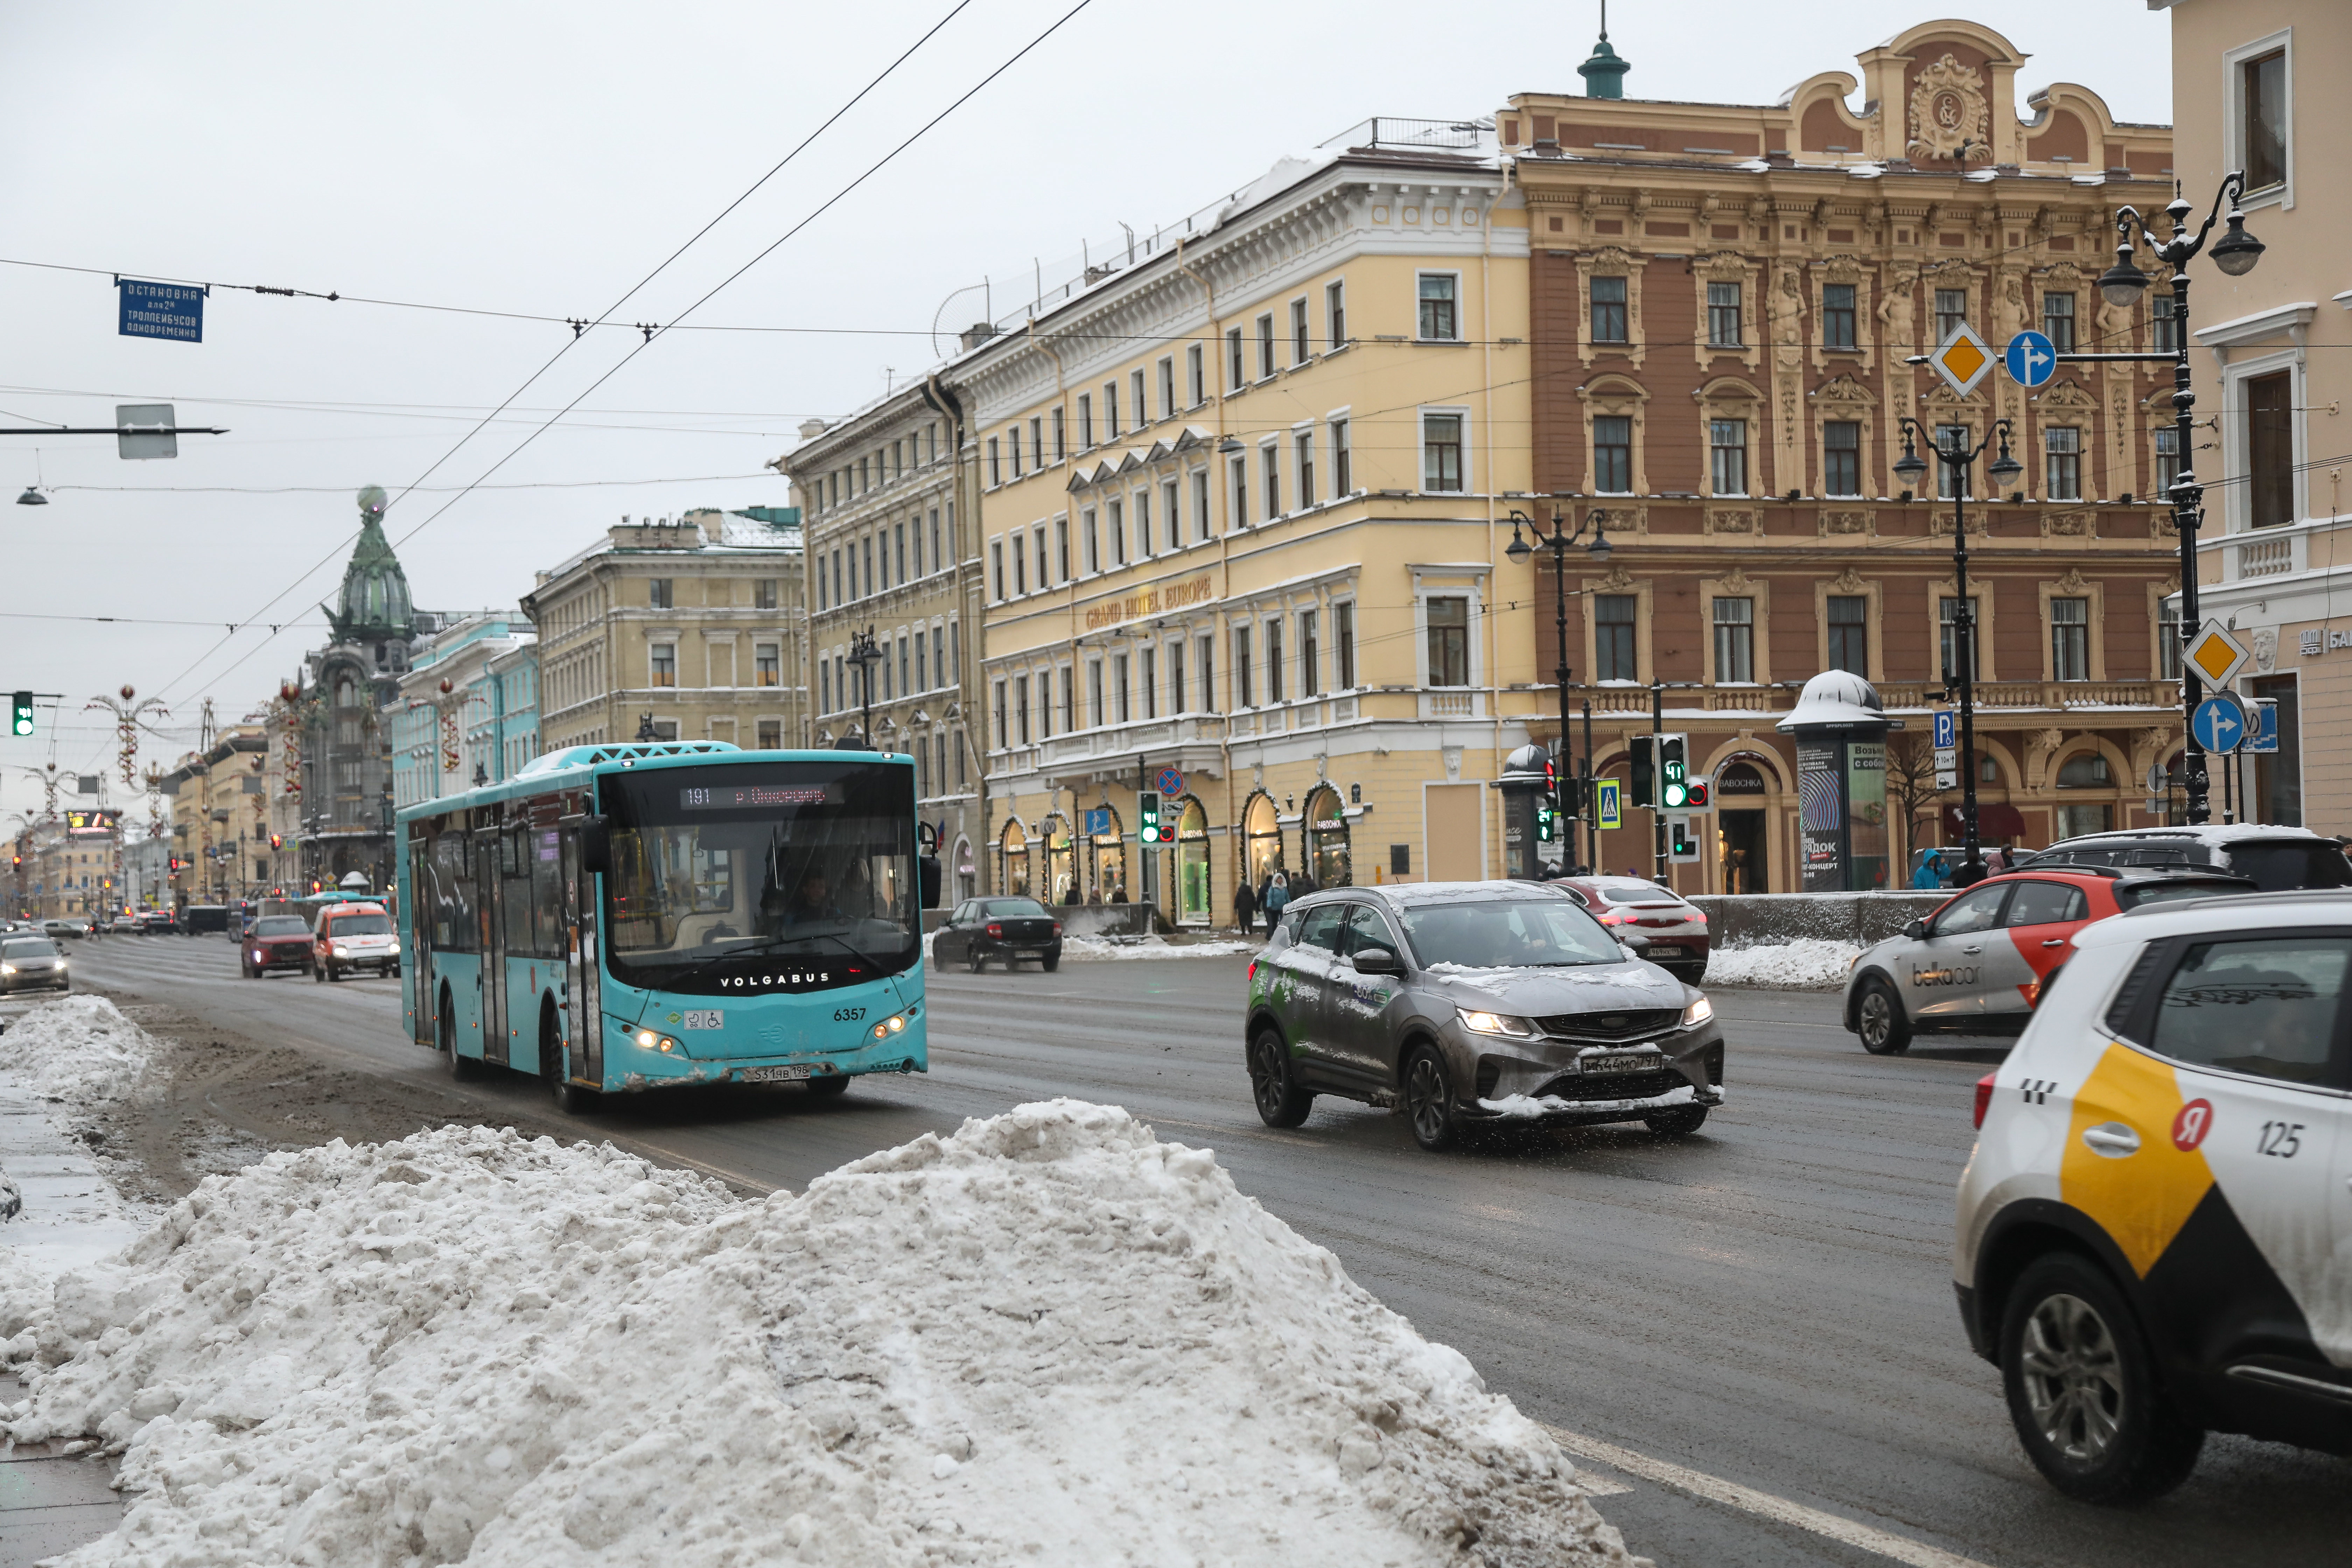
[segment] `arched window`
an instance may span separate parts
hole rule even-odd
[[[1028,834],[1016,817],[1007,821],[1001,834],[999,846],[1000,862],[998,887],[1000,891],[1011,895],[1027,895],[1030,891],[1030,875]]]
[[[1349,831],[1338,790],[1326,785],[1310,794],[1304,815],[1305,862],[1318,888],[1352,886]]]
[[[350,679],[344,678],[338,681],[336,689],[336,706],[340,708],[349,708],[356,706],[355,685]]]
[[[1122,819],[1115,808],[1107,805],[1101,808],[1108,817],[1108,831],[1092,836],[1088,842],[1091,847],[1091,882],[1087,895],[1089,902],[1113,903],[1125,901],[1129,896],[1127,877],[1126,847]]]
[[[1282,843],[1276,805],[1272,796],[1262,792],[1254,795],[1245,806],[1244,816],[1243,871],[1254,889],[1263,881],[1268,873],[1282,863]]]
[[[1206,925],[1213,922],[1213,907],[1208,825],[1205,810],[1197,798],[1184,796],[1178,822],[1178,849],[1180,896],[1179,919],[1181,925]]]
[[[1046,863],[1045,899],[1048,903],[1059,905],[1077,902],[1076,867],[1074,844],[1069,821],[1063,814],[1057,812],[1048,816],[1044,825]]]
[[[2111,788],[2114,783],[2107,759],[2098,752],[2084,752],[2068,758],[2058,770],[2056,783],[2058,788]]]

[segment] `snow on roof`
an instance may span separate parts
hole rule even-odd
[[[1162,1142],[1124,1110],[1065,1100],[1029,1105],[854,1162],[791,1194],[739,1201],[716,1182],[603,1145],[451,1125],[389,1143],[282,1152],[204,1184],[116,1258],[61,1283],[27,1331],[43,1350],[7,1434],[18,1441],[90,1436],[121,1447],[140,1551],[159,1560],[463,1561],[488,1568],[588,1560],[688,1567],[775,1560],[914,1568],[948,1559],[1071,1568],[1115,1561],[1454,1563],[1474,1539],[1484,1560],[1629,1568],[1633,1561],[1583,1496],[1550,1436],[1350,1279],[1337,1259],[1240,1193],[1209,1152]],[[120,1533],[90,1548],[110,1560],[130,1549]]]

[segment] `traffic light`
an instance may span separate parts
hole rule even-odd
[[[1653,808],[1656,806],[1656,735],[1643,733],[1630,737],[1631,786],[1630,805],[1635,807]]]
[[[1697,835],[1690,817],[1675,816],[1667,817],[1668,860],[1674,863],[1697,863],[1701,858]]]
[[[1541,843],[1551,843],[1557,837],[1556,813],[1558,795],[1557,763],[1548,756],[1544,764],[1545,790],[1535,801],[1536,839]]]
[[[273,851],[282,849],[284,841],[282,835],[272,833],[269,837],[269,843]]]
[[[31,736],[35,731],[34,695],[29,689],[13,692],[11,731],[13,735],[19,737]]]
[[[1669,812],[1688,809],[1687,736],[1681,733],[1665,733],[1654,737],[1658,751],[1658,791],[1660,806]]]
[[[1699,776],[1687,779],[1685,786],[1687,809],[1694,811],[1711,810],[1712,778]]]
[[[1164,829],[1161,820],[1161,797],[1157,791],[1139,791],[1139,843],[1150,846],[1173,840],[1173,833]]]

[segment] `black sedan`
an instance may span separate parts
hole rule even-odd
[[[1008,969],[1019,961],[1034,960],[1047,973],[1056,969],[1061,958],[1062,925],[1038,900],[1022,896],[964,900],[933,937],[932,951],[936,965],[943,970],[955,962],[964,962],[972,973],[980,973],[992,959],[1003,963]]]

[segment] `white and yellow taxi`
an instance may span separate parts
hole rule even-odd
[[[2149,906],[2082,929],[2072,958],[2002,1066],[1978,1085],[1979,1140],[1960,1188],[1954,1266],[1960,1307],[1973,1347],[2000,1367],[2012,1418],[2030,1458],[2060,1490],[2088,1500],[2124,1501],[2161,1494],[2189,1476],[2208,1431],[2235,1432],[2341,1454],[2352,1451],[2352,892],[2286,892]]]

